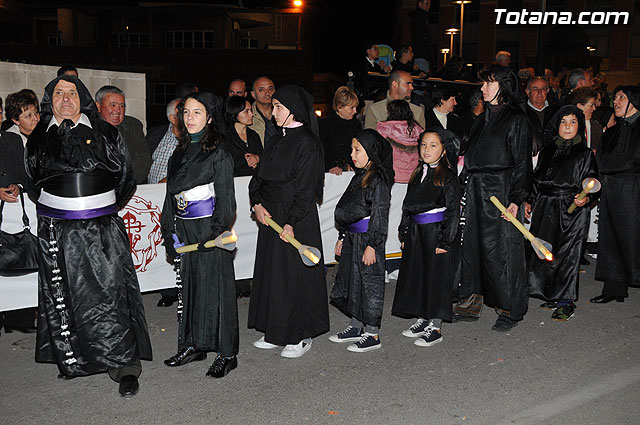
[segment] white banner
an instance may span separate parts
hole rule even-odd
[[[146,292],[175,286],[175,274],[171,265],[167,262],[160,229],[160,217],[165,194],[165,184],[139,185],[135,194],[127,205],[119,214],[123,219],[130,239],[132,256],[138,275],[141,291]],[[236,177],[235,186],[237,206],[237,218],[233,227],[238,236],[237,247],[234,263],[236,279],[252,279],[254,263],[258,224],[251,219],[248,192],[249,177]],[[338,234],[334,224],[334,209],[353,175],[352,171],[339,176],[326,173],[323,204],[318,207],[323,241],[324,261],[326,265],[335,262],[334,249]],[[37,272],[28,275],[17,277],[0,277],[0,311],[37,306]],[[401,207],[406,191],[406,185],[396,183],[393,187],[389,225],[389,237],[387,241],[386,250],[388,254],[400,252],[400,243],[397,237],[397,231],[401,216]],[[22,228],[20,204],[5,204],[2,230],[12,233],[19,232]],[[31,222],[32,232],[36,234],[37,222],[34,204],[26,200],[27,213]]]

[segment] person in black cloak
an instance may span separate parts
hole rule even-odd
[[[292,235],[302,243],[322,249],[322,242],[316,200],[322,197],[324,170],[323,150],[319,140],[312,96],[305,90],[293,84],[277,89],[273,97],[274,117],[282,133],[271,137],[267,143],[257,171],[249,185],[250,202],[259,226],[252,291],[249,305],[248,326],[265,334],[253,344],[258,348],[269,349],[284,345],[281,355],[288,358],[300,357],[310,349],[312,342],[311,338],[327,332],[329,327],[327,292],[323,264],[304,266],[296,249],[286,242],[284,235]],[[265,217],[270,217],[284,228],[280,236],[268,226]]]
[[[385,244],[388,231],[388,220],[390,204],[390,192],[394,179],[392,147],[376,130],[368,129],[359,132],[352,141],[352,151],[351,156],[356,172],[335,208],[335,221],[339,228],[339,239],[336,244],[335,255],[340,258],[335,282],[330,297],[331,303],[352,320],[347,328],[329,338],[333,342],[355,342],[346,349],[353,352],[365,352],[381,347],[379,332],[383,310],[385,263]]]
[[[84,84],[75,76],[63,75],[46,85],[42,103],[42,119],[29,137],[26,147],[25,162],[28,194],[37,202],[39,255],[38,302],[39,311],[35,358],[37,362],[57,363],[62,379],[107,372],[112,379],[120,383],[119,393],[126,397],[137,394],[141,366],[140,359],[152,360],[152,352],[139,285],[130,252],[129,239],[123,222],[116,212],[126,205],[135,188],[135,179],[126,145],[116,128],[100,119],[94,102]]]
[[[392,309],[393,315],[405,318],[417,318],[416,322],[401,334],[414,339],[416,345],[428,347],[442,341],[441,322],[452,320],[452,293],[456,268],[455,260],[459,258],[459,242],[457,238],[460,209],[461,188],[454,168],[457,161],[460,142],[454,132],[439,127],[429,129],[420,135],[420,160],[409,181],[403,204],[399,235],[403,250],[402,261]]]
[[[602,294],[590,300],[594,303],[607,303],[613,300],[623,302],[628,293],[628,286],[640,287],[640,215],[637,210],[640,203],[640,119],[640,88],[633,86],[619,86],[614,91],[614,108],[617,124],[606,131],[602,138],[600,148],[597,152],[598,167],[601,175],[602,191],[599,206],[600,210],[599,225],[598,253],[595,279],[604,282]]]
[[[551,119],[546,130],[545,139],[534,174],[531,204],[525,204],[525,217],[532,217],[530,231],[537,237],[551,243],[553,250],[553,262],[539,258],[532,248],[527,248],[529,295],[545,300],[541,307],[554,310],[551,318],[558,321],[565,321],[572,317],[576,307],[574,302],[578,297],[579,271],[582,250],[587,238],[590,215],[590,209],[582,207],[596,198],[598,194],[591,194],[582,200],[577,200],[578,195],[582,190],[582,183],[585,178],[598,176],[594,152],[585,145],[585,119],[581,110],[575,106],[568,105],[562,107]],[[570,215],[567,210],[573,202],[578,208]]]
[[[179,260],[181,287],[178,309],[179,317],[178,353],[163,362],[169,367],[181,366],[191,361],[207,359],[207,352],[214,351],[218,353],[206,376],[221,378],[237,367],[237,355],[239,347],[239,333],[233,259],[233,253],[220,248],[204,248],[204,242],[214,239],[223,232],[231,229],[236,210],[233,173],[235,169],[231,155],[222,147],[222,138],[215,126],[215,98],[208,92],[194,92],[184,97],[178,105],[178,124],[180,131],[179,143],[168,163],[166,193],[161,222],[165,247],[170,258],[178,257],[175,246],[198,243],[198,250],[184,254]]]
[[[454,321],[462,320],[473,321],[479,318],[483,304],[495,308],[498,318],[492,329],[505,332],[516,326],[523,318],[528,306],[524,244],[522,234],[502,216],[500,212],[489,200],[494,195],[513,215],[522,220],[523,215],[521,207],[528,195],[531,176],[531,134],[526,116],[518,106],[518,97],[521,93],[516,76],[509,68],[494,64],[481,73],[483,98],[486,106],[485,111],[472,125],[466,146],[463,175],[467,182],[463,198],[466,202],[461,220],[465,220],[463,235],[460,294],[462,300],[454,306]]]

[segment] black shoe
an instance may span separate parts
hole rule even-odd
[[[589,260],[586,257],[582,256],[580,260],[580,265],[589,265],[591,264]]]
[[[127,398],[136,395],[139,389],[139,385],[137,377],[133,375],[126,375],[120,380],[119,387],[119,392],[121,396]]]
[[[188,363],[192,361],[198,361],[205,360],[207,356],[207,352],[198,351],[193,347],[187,347],[187,348],[179,352],[175,355],[164,361],[165,365],[172,367],[181,366]]]
[[[555,310],[557,307],[557,302],[555,301],[548,301],[541,304],[540,303],[540,308],[546,309],[549,310]]]
[[[223,357],[218,355],[206,374],[206,376],[217,378],[221,378],[225,376],[232,370],[236,368],[238,364],[236,356],[230,357]]]
[[[459,322],[473,322],[478,321],[479,317],[467,315],[453,314],[452,318],[452,322],[454,323]]]
[[[30,327],[21,327],[15,328],[4,326],[5,333],[11,333],[15,331],[18,332],[28,334],[37,332],[37,328],[32,326]]]
[[[160,307],[168,307],[172,305],[177,300],[176,298],[172,296],[162,295],[161,299],[158,301],[157,306]]]
[[[75,376],[68,376],[61,373],[59,373],[57,377],[58,379],[67,380],[71,380],[75,378]]]
[[[492,325],[492,330],[494,330],[500,332],[507,332],[512,329],[516,327],[519,323],[516,321],[514,321],[509,318],[505,316],[498,316],[498,318],[493,326]]]
[[[620,302],[624,302],[624,297],[620,296],[615,297],[613,296],[606,296],[602,294],[596,297],[590,299],[591,304],[592,303],[605,304],[615,300],[615,301]]]

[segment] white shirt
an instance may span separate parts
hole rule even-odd
[[[543,110],[549,106],[549,104],[547,100],[545,100],[545,102],[542,108],[540,109],[536,108],[530,101],[529,99],[527,102],[527,103],[530,107],[539,112],[543,111]]]
[[[76,127],[80,124],[83,124],[90,128],[92,128],[92,126],[88,117],[83,113],[80,116],[80,117],[76,123],[71,127],[72,129]],[[56,125],[59,127],[61,123],[57,121],[57,119],[53,115],[47,127],[47,131],[49,130],[51,126]]]
[[[23,146],[26,146],[27,140],[27,136],[23,134],[20,130],[18,125],[16,124],[15,124],[6,130],[9,132],[14,133],[20,136],[22,140],[23,144]]]
[[[439,121],[442,124],[443,128],[447,129],[447,115],[449,114],[440,112],[435,108],[433,108],[433,111],[436,117]]]
[[[591,140],[592,134],[590,120],[587,120],[585,121],[586,125],[586,135],[587,139],[586,141],[587,147],[591,148]]]

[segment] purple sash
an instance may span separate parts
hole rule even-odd
[[[37,214],[50,218],[70,220],[89,219],[112,214],[117,213],[119,208],[114,204],[99,208],[80,210],[64,210],[51,207],[38,203],[36,204]]]
[[[358,221],[354,223],[352,223],[346,226],[344,230],[347,232],[354,233],[363,233],[367,232],[370,218],[366,218]]]
[[[215,208],[215,198],[212,197],[204,200],[194,201],[188,202],[186,206],[182,209],[178,208],[176,213],[178,218],[187,219],[192,219],[208,217],[212,215]]]
[[[427,212],[418,214],[411,215],[410,218],[411,222],[415,224],[426,224],[444,221],[445,217],[444,211],[438,211],[440,212],[430,213]]]

